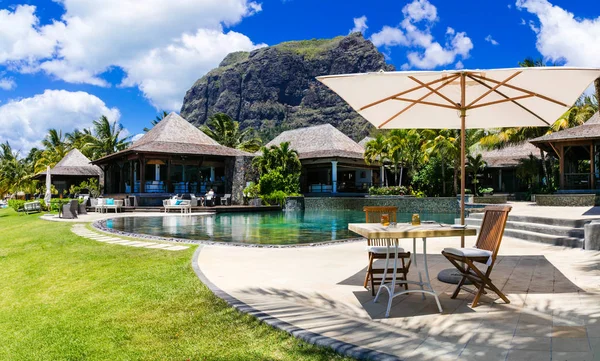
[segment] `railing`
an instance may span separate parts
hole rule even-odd
[[[369,182],[332,182],[334,183],[325,184],[317,183],[313,184],[309,184],[303,187],[303,193],[332,193],[335,188],[337,192],[346,193],[368,193],[369,188],[372,186],[379,186],[381,185]]]
[[[591,189],[590,173],[564,173],[565,183],[565,189]]]

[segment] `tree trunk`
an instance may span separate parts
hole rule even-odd
[[[543,173],[544,177],[546,180],[546,186],[549,187],[550,185],[550,180],[545,157],[545,153],[541,148],[540,150],[540,155],[542,163]]]
[[[453,183],[454,191],[455,195],[458,195],[458,171],[459,167],[454,167]]]
[[[401,166],[400,171],[400,175],[398,185],[401,186],[402,184],[403,168],[405,167]]]
[[[446,192],[445,175],[445,170],[444,157],[441,157],[441,163],[442,167],[441,171],[442,175],[442,196],[446,196]]]

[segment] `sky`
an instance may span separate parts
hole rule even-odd
[[[541,58],[550,63],[572,66],[600,67],[600,11],[595,0],[403,0],[135,0],[0,0],[0,142],[8,142],[23,155],[38,145],[50,127],[66,132],[87,127],[102,115],[119,122],[130,136],[138,135],[162,110],[179,112],[185,93],[195,81],[216,66],[230,52],[243,50],[248,51],[284,41],[333,37],[358,31],[371,40],[397,70],[452,69],[480,69],[514,67],[526,57]]]

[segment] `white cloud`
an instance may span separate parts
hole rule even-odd
[[[16,86],[16,84],[14,80],[10,78],[0,78],[0,89],[5,90],[11,90],[15,88]]]
[[[544,0],[520,0],[515,3],[519,9],[524,9],[536,16],[539,21],[539,27],[535,26],[534,22],[530,20],[530,25],[537,36],[537,48],[547,61],[564,62],[570,66],[583,66],[596,67],[600,66],[600,17],[593,19],[583,19],[575,17],[573,13],[567,11]]]
[[[454,63],[459,56],[463,59],[468,58],[470,51],[473,47],[473,43],[465,32],[458,32],[451,27],[447,27],[444,45],[434,39],[430,29],[439,21],[436,7],[426,0],[414,0],[403,8],[403,19],[397,27],[384,26],[381,31],[373,34],[370,39],[376,46],[381,47],[403,46],[409,49],[407,56],[408,63],[402,65],[402,69],[406,70],[412,67],[424,69],[429,69]]]
[[[110,86],[101,75],[113,67],[121,67],[126,73],[127,80],[122,84],[140,85],[142,91],[156,107],[168,110],[179,110],[186,88],[209,69],[216,66],[228,51],[249,50],[255,46],[248,38],[238,33],[225,33],[222,28],[238,24],[242,19],[263,10],[259,3],[249,0],[203,0],[199,1],[181,0],[102,0],[57,0],[66,10],[60,20],[40,27],[34,6],[19,6],[12,12],[8,10],[0,10],[0,62],[22,72],[43,71],[52,76],[71,83],[83,83],[101,86]],[[173,76],[176,80],[166,85],[172,88],[157,92],[149,90],[153,83],[160,87],[169,75],[151,70],[162,68],[177,71]],[[172,55],[183,51],[185,56],[198,57],[203,59],[182,59]],[[206,35],[210,38],[190,40]],[[157,98],[152,97],[155,92],[159,94]],[[15,62],[20,64],[16,67],[12,66]],[[161,93],[170,93],[166,97]]]
[[[487,35],[489,36],[486,36],[485,41],[486,41],[492,44],[493,45],[499,45],[499,43],[494,39],[493,38],[491,35]]]
[[[249,38],[242,34],[231,31],[225,34],[219,30],[206,30],[202,29],[193,35],[185,35],[174,44],[162,49],[154,49],[144,56],[122,64],[127,73],[127,77],[123,81],[122,86],[138,86],[144,94],[156,107],[171,110],[180,108],[185,91],[193,85],[197,77],[189,74],[203,74],[209,71],[225,57],[230,52],[240,50],[252,50],[257,47]]]
[[[367,20],[367,17],[364,15],[358,18],[353,18],[354,26],[350,31],[350,33],[359,32],[364,33],[368,27],[366,24]]]
[[[464,68],[464,64],[460,61],[457,61],[455,65],[455,68],[458,69],[462,69]]]
[[[37,146],[46,134],[48,129],[52,128],[61,129],[63,133],[90,126],[93,120],[97,119],[103,114],[110,120],[118,120],[121,112],[116,108],[108,108],[102,100],[95,96],[85,92],[71,92],[63,90],[45,90],[44,93],[28,98],[10,101],[0,106],[0,119],[2,119],[2,127],[0,127],[0,142],[9,141],[13,148],[24,153],[28,152],[30,148]]]

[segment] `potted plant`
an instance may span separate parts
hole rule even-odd
[[[259,185],[253,182],[250,182],[246,188],[244,190],[244,197],[248,200],[248,204],[252,206],[261,206],[262,204],[262,199],[259,197],[260,193],[260,189]]]

